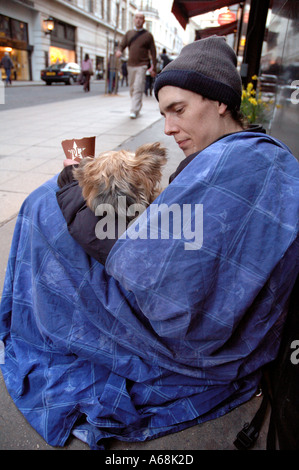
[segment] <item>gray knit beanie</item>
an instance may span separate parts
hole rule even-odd
[[[158,93],[161,88],[168,85],[177,87],[192,91],[212,100],[218,101],[228,105],[229,109],[234,110],[240,108],[242,92],[242,85],[240,75],[236,69],[237,59],[234,51],[226,42],[225,38],[217,36],[213,36],[208,38],[196,41],[184,47],[179,56],[165,67],[157,77],[155,83],[155,95],[158,100]]]

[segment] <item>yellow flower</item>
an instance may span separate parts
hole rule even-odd
[[[246,88],[243,87],[242,91],[241,110],[242,113],[245,117],[249,123],[262,122],[267,119],[266,113],[267,109],[267,104],[262,98],[261,92],[259,90],[255,90],[255,85],[251,82],[247,84]],[[257,79],[257,76],[253,76],[252,79]]]
[[[257,80],[258,78],[258,76],[257,75],[253,75],[252,78],[252,80]]]

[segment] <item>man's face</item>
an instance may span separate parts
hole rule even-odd
[[[134,23],[137,29],[143,28],[141,27],[143,26],[145,19],[143,14],[141,14],[137,13],[134,18]]]
[[[225,111],[226,106],[218,102],[207,99],[198,94],[191,91],[172,86],[163,86],[158,93],[160,111],[165,119],[165,126],[164,131],[166,135],[174,136],[175,140],[183,151],[186,157],[194,153],[202,150],[223,135],[221,123],[221,115]]]

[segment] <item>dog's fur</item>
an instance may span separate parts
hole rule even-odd
[[[110,204],[117,213],[118,206],[118,196],[125,196],[127,208],[132,204],[140,204],[146,207],[158,196],[161,191],[159,186],[162,175],[162,167],[167,163],[166,150],[159,142],[143,145],[138,148],[135,153],[124,150],[103,152],[97,158],[84,158],[73,172],[75,178],[82,189],[82,193],[88,207],[95,213],[96,207],[101,204]]]

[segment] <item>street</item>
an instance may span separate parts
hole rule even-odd
[[[16,82],[12,82],[12,85],[5,87],[5,104],[0,104],[0,112],[6,110],[31,106],[40,104],[44,104],[68,100],[84,98],[91,96],[97,96],[105,93],[105,80],[93,80],[91,84],[89,93],[85,93],[82,86],[76,84],[68,86],[63,83],[56,83],[49,86],[45,84],[28,84],[21,86]],[[120,89],[124,90],[127,88],[123,87]]]

